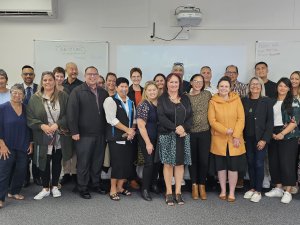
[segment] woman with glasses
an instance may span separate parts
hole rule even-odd
[[[206,200],[207,198],[205,187],[207,173],[208,171],[208,165],[210,145],[211,140],[210,127],[208,121],[208,110],[209,100],[211,99],[211,95],[209,91],[204,90],[205,86],[205,81],[203,76],[199,74],[196,74],[191,77],[190,81],[192,88],[188,96],[190,100],[192,108],[193,116],[193,125],[191,129],[191,154],[192,164],[189,168],[190,175],[192,183],[192,199],[199,199],[199,192],[201,200]]]
[[[264,176],[264,161],[268,148],[268,144],[272,136],[273,124],[273,111],[272,104],[271,100],[267,97],[265,97],[265,90],[263,81],[259,77],[254,77],[250,79],[248,87],[248,96],[242,99],[245,115],[245,121],[244,136],[246,144],[246,152],[248,165],[248,169],[250,180],[250,190],[244,194],[244,198],[256,203],[260,201],[262,197],[261,193]]]
[[[65,92],[57,90],[54,74],[50,70],[42,73],[40,84],[40,90],[32,96],[27,107],[27,114],[28,126],[32,129],[34,144],[34,161],[41,173],[43,189],[33,198],[36,200],[40,200],[48,196],[52,193],[53,197],[60,197],[62,193],[58,189],[58,183],[62,167],[61,163],[62,155],[65,161],[71,158],[72,148],[72,144],[71,137],[64,134],[63,131],[67,131],[66,111],[68,96]],[[52,161],[52,170],[50,173],[50,164]]]
[[[25,95],[25,92],[22,84],[16,84],[11,87],[10,94],[10,101],[0,105],[0,207],[1,209],[4,205],[5,198],[8,193],[8,197],[18,200],[23,200],[24,196],[20,194],[26,174],[27,162],[27,155],[32,153],[33,147],[32,143],[30,143],[30,131],[27,126],[26,113],[25,107],[22,103]]]

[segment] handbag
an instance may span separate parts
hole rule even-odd
[[[54,145],[54,144],[56,140],[56,136],[57,132],[56,131],[53,135],[49,135],[45,133],[43,133],[43,145]]]

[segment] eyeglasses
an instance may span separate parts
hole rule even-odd
[[[35,74],[33,73],[23,73],[24,76],[33,76]]]
[[[95,76],[93,77],[100,75],[97,73],[86,73],[87,76]]]
[[[20,95],[18,96],[22,96],[25,94],[23,92],[17,91],[12,91],[11,94],[15,96]]]
[[[226,75],[236,75],[238,73],[236,72],[232,72],[228,71],[227,70]]]
[[[176,62],[172,65],[177,66],[182,66],[183,68],[184,64],[180,62]]]

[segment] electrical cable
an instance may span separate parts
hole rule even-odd
[[[159,37],[153,36],[153,38],[165,41],[170,41],[174,40],[178,37],[181,32],[182,34],[182,32],[184,28],[185,27],[181,26],[181,30],[177,33],[175,37],[171,39],[166,39]]]

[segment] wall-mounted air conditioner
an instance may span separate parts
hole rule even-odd
[[[0,16],[3,17],[41,17],[54,18],[56,17],[57,9],[57,0],[1,0],[0,3]]]

